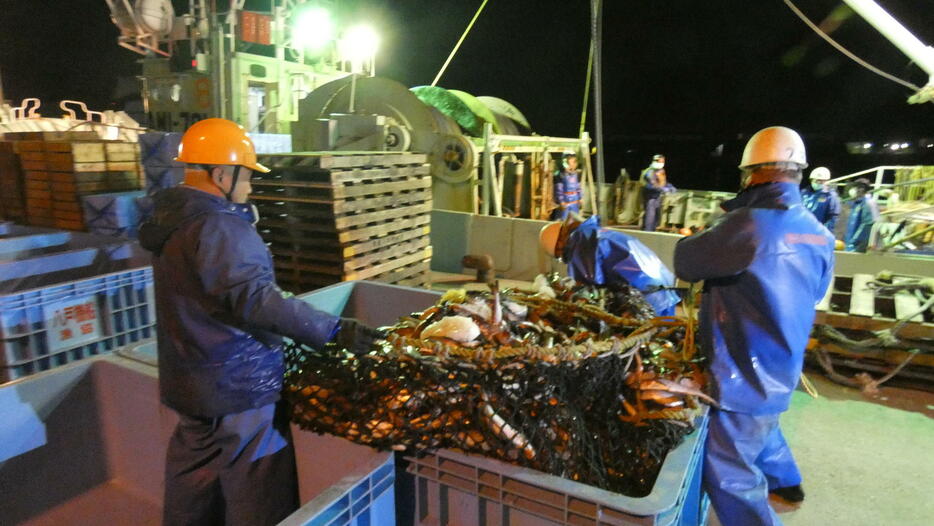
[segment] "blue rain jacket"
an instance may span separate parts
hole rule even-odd
[[[705,280],[699,327],[700,343],[709,360],[714,396],[724,410],[759,415],[778,413],[786,410],[800,375],[805,347],[815,317],[815,306],[822,298],[831,280],[834,262],[834,237],[802,205],[798,186],[792,183],[771,183],[751,187],[723,205],[727,213],[707,231],[679,240],[675,250],[675,273],[687,281]]]
[[[271,255],[253,225],[251,205],[234,205],[224,198],[182,186],[163,190],[154,195],[154,217],[141,226],[140,240],[143,247],[152,252],[158,322],[158,348],[160,391],[163,402],[172,409],[189,416],[215,417],[261,407],[278,400],[283,383],[284,367],[281,335],[315,346],[321,346],[331,339],[338,327],[339,318],[316,310],[303,301],[285,294],[275,283]]]
[[[844,240],[847,251],[865,252],[868,248],[870,235],[873,224],[879,216],[879,212],[875,200],[870,196],[866,195],[859,199],[852,202]]]
[[[645,200],[653,199],[659,197],[664,193],[672,192],[676,190],[674,186],[668,183],[662,184],[658,172],[665,170],[663,169],[657,169],[650,167],[644,170],[642,174],[642,178],[645,184],[643,191],[643,196]]]
[[[643,293],[658,315],[663,316],[673,315],[680,298],[676,292],[664,288],[674,286],[674,276],[653,251],[638,240],[624,233],[600,227],[599,216],[591,216],[569,235],[561,257],[567,264],[570,277],[577,281],[592,285],[628,284]]]
[[[802,198],[804,206],[813,213],[816,218],[829,230],[833,232],[842,207],[840,198],[835,190],[824,185],[820,190],[815,190],[809,186],[802,191]]]
[[[580,172],[574,172],[562,171],[555,177],[554,192],[554,200],[560,207],[553,212],[553,219],[565,219],[571,211],[577,213],[580,211],[581,197],[581,186],[579,178]]]

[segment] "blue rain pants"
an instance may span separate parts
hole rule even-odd
[[[277,524],[297,509],[299,502],[295,458],[286,405],[280,402],[237,413],[214,418],[204,418],[179,415],[180,420],[170,440],[167,453],[163,526],[227,525],[260,526]]]
[[[657,196],[644,198],[644,220],[642,230],[652,232],[656,230],[659,220],[662,196],[658,194]]]
[[[705,489],[722,524],[732,526],[781,525],[780,520],[770,506],[768,500],[768,490],[801,484],[801,475],[779,427],[779,414],[758,415],[711,409],[708,434],[705,451],[703,480]]]

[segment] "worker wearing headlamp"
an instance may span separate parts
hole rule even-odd
[[[261,525],[278,523],[298,507],[296,469],[287,411],[279,399],[285,370],[281,335],[319,348],[332,339],[351,352],[367,352],[380,333],[355,320],[331,316],[284,292],[275,283],[271,256],[254,226],[258,218],[254,207],[248,204],[252,174],[270,171],[258,162],[252,141],[239,125],[225,119],[207,119],[194,124],[182,137],[177,160],[187,164],[184,185],[163,190],[154,196],[154,217],[140,227],[140,243],[153,253],[158,335],[159,384],[162,402],[177,413],[180,420],[167,448],[164,525],[223,524]]]
[[[785,127],[771,127],[758,131],[746,144],[741,163],[743,191],[722,206],[728,212],[706,231],[680,240],[675,249],[675,275],[688,281],[705,280],[700,316],[699,342],[708,359],[713,395],[721,407],[711,410],[704,462],[704,486],[723,525],[780,525],[780,521],[767,502],[769,491],[792,501],[804,500],[799,471],[779,427],[779,415],[787,409],[801,372],[805,349],[815,315],[815,306],[823,297],[832,277],[834,238],[802,205],[799,184],[807,161],[803,142],[797,132]]]

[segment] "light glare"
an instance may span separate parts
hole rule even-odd
[[[366,61],[371,59],[375,54],[379,45],[379,38],[376,32],[372,27],[365,25],[359,25],[348,29],[341,42],[341,55],[344,60],[355,61]]]
[[[294,20],[292,30],[292,37],[293,43],[296,48],[319,51],[333,38],[334,28],[328,11],[320,7],[311,7],[297,10],[294,15]]]

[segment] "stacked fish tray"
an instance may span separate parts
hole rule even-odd
[[[22,140],[16,145],[24,172],[26,201],[28,208],[29,223],[38,226],[49,226],[74,230],[85,230],[85,224],[81,196],[90,194],[141,189],[141,172],[139,156],[139,147],[137,143],[105,141],[60,141]]]
[[[23,178],[19,160],[16,154],[14,141],[0,141],[0,186],[2,190],[0,194],[0,216],[7,220],[24,221],[26,217],[25,196],[23,190]]]
[[[260,212],[259,230],[272,252],[280,285],[287,290],[298,293],[343,281],[363,279],[417,287],[429,287],[431,248],[430,242],[431,182],[426,155],[411,153],[355,153],[326,152],[263,155],[259,161],[271,168],[271,173],[254,175],[252,197]]]

